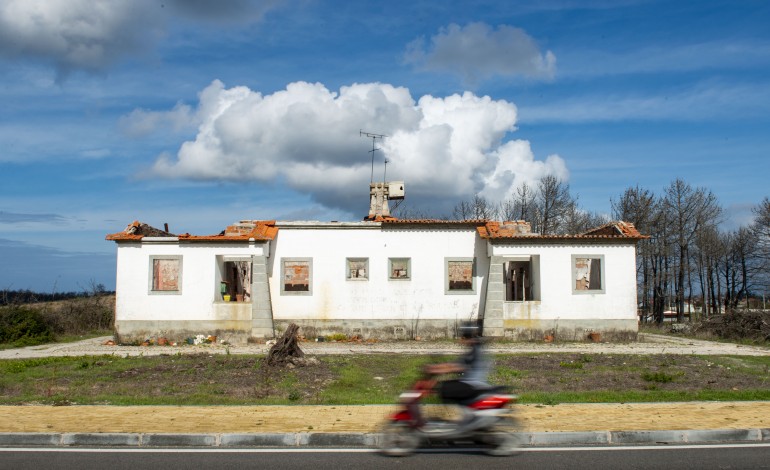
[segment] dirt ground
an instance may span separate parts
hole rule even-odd
[[[520,342],[491,343],[488,348],[489,353],[561,353],[565,352],[602,354],[655,354],[742,355],[770,356],[770,348],[651,334],[639,334],[639,341],[627,343],[556,342],[552,343]],[[14,359],[59,356],[106,355],[138,356],[209,353],[214,354],[266,354],[269,348],[264,344],[232,345],[215,344],[194,346],[190,345],[170,346],[116,346],[103,344],[112,337],[105,336],[72,343],[54,343],[29,347],[0,350],[0,359]],[[307,355],[386,353],[438,354],[455,354],[463,349],[458,344],[450,342],[403,341],[399,342],[361,343],[350,342],[300,343],[301,348]]]
[[[394,406],[222,406],[218,407],[130,406],[1,406],[0,411],[0,432],[103,432],[158,433],[242,433],[299,432],[376,432]],[[514,406],[514,411],[521,420],[523,430],[532,432],[673,430],[694,429],[739,429],[770,428],[770,402],[691,402],[686,403],[610,404],[565,404],[553,406],[531,405]]]
[[[394,406],[227,406],[207,407],[185,406],[0,406],[0,432],[90,432],[185,433],[282,432],[376,432]],[[514,407],[526,431],[607,431],[770,428],[770,402],[691,402],[683,403],[603,404],[519,405]],[[644,339],[636,343],[620,344],[563,343],[557,344],[514,343],[491,346],[491,352],[563,352],[621,354],[705,354],[770,355],[770,349],[644,334]],[[117,354],[121,355],[195,353],[202,352],[194,347],[177,349],[103,346],[104,338],[96,338],[78,343],[49,345],[0,351],[0,359],[30,357]],[[381,344],[311,343],[301,345],[306,354],[326,354],[404,352],[432,354],[455,353],[458,349],[450,343]],[[205,350],[211,354],[259,354],[268,351],[264,344],[228,348],[218,345]]]

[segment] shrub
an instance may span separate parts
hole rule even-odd
[[[560,361],[560,367],[564,368],[575,369],[582,369],[585,363],[581,362],[575,362],[569,361],[571,362],[566,362],[562,361],[561,363]]]
[[[0,344],[11,344],[15,346],[27,346],[45,343],[53,341],[53,332],[39,311],[22,307],[14,307],[5,308],[0,310]]]
[[[673,381],[674,377],[664,372],[654,372],[646,371],[642,373],[642,379],[648,382],[663,383],[668,383]]]
[[[113,320],[113,308],[114,296],[94,296],[72,299],[56,303],[46,307],[42,314],[45,320],[56,334],[87,334],[94,331],[112,330]]]

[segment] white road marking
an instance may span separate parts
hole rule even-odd
[[[70,452],[93,453],[376,453],[378,449],[364,448],[212,448],[77,448],[73,447],[61,448],[7,448],[0,448],[0,452]],[[624,450],[705,449],[740,448],[770,447],[770,443],[747,443],[743,444],[714,444],[666,445],[583,447],[537,447],[519,448],[515,452],[584,451],[620,451]],[[449,447],[440,449],[420,449],[417,453],[430,453],[452,451],[478,451],[478,448],[458,448]]]

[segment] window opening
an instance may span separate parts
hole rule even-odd
[[[283,270],[284,274],[283,285],[283,290],[286,292],[310,292],[310,262],[305,260],[284,260]]]
[[[506,289],[506,301],[526,301],[533,300],[532,289],[532,265],[531,261],[510,261],[504,263],[504,269]]]
[[[347,258],[347,280],[368,280],[368,258]]]
[[[448,291],[473,291],[473,260],[448,260],[447,265]]]
[[[152,258],[152,283],[151,290],[157,292],[176,292],[180,291],[180,274],[181,258],[168,259],[162,258]]]
[[[603,289],[602,282],[602,268],[601,257],[574,257],[574,289],[577,291],[600,291]]]
[[[224,261],[223,279],[221,289],[223,299],[230,299],[230,301],[247,302],[251,301],[252,267],[252,261]]]
[[[390,270],[389,275],[389,279],[394,280],[406,280],[410,279],[410,258],[389,258],[389,264]]]

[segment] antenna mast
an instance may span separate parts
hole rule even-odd
[[[372,139],[372,149],[373,150],[369,151],[372,155],[371,176],[370,183],[373,183],[374,154],[377,150],[381,150],[376,147],[376,140],[378,139],[382,140],[386,135],[367,132],[360,130],[359,135]]]
[[[387,176],[386,178],[387,172],[387,165],[389,162],[389,161],[386,157],[384,160],[384,170],[383,183],[386,183],[387,181]]]

